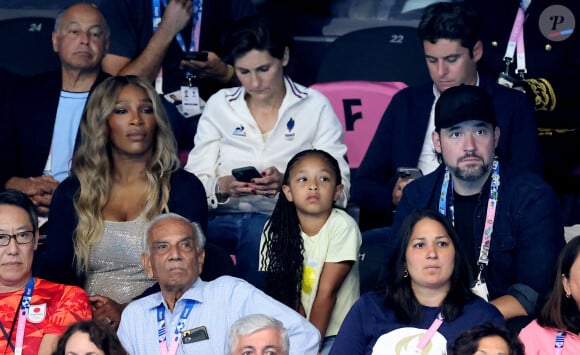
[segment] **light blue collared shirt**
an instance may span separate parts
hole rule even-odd
[[[46,168],[44,173],[53,176],[57,181],[62,182],[69,174],[71,161],[75,145],[78,130],[83,111],[89,95],[89,92],[78,93],[74,92],[61,91],[54,127],[51,146],[51,149]]]
[[[205,282],[198,278],[191,288],[177,301],[173,313],[169,310],[160,292],[132,302],[124,309],[118,331],[118,335],[125,349],[132,355],[159,354],[159,346],[157,314],[157,307],[162,303],[165,307],[166,328],[168,343],[172,338],[178,321],[188,299],[195,301],[193,308],[185,323],[184,331],[202,326],[206,327],[209,339],[188,344],[180,344],[176,354],[213,354],[217,355],[228,354],[228,335],[230,326],[238,319],[249,314],[262,313],[280,320],[288,331],[290,342],[290,355],[317,355],[320,338],[319,331],[301,315],[275,300],[243,280],[228,276],[224,276],[210,282]]]

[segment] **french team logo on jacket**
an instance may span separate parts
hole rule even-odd
[[[236,126],[232,133],[233,136],[237,136],[246,137],[246,133],[245,128],[243,125],[241,125],[237,127]]]
[[[295,126],[295,122],[293,118],[290,118],[286,124],[287,131],[288,132],[284,135],[287,140],[293,140],[295,136],[295,134],[293,131],[293,130]]]

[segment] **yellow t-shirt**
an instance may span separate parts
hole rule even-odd
[[[345,261],[354,261],[354,265],[345,279],[337,295],[337,300],[332,312],[330,320],[325,336],[333,336],[337,334],[341,324],[351,307],[358,298],[360,292],[358,262],[358,253],[362,240],[360,231],[355,220],[344,211],[339,209],[334,209],[317,235],[311,236],[301,233],[304,243],[304,269],[301,294],[301,302],[309,319],[315,298],[321,273],[325,262],[334,263]],[[263,232],[262,236],[260,250],[264,243],[265,237]],[[263,257],[260,253],[260,268],[262,264]]]

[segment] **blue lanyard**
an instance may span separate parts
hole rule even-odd
[[[499,195],[500,174],[499,162],[495,157],[492,164],[491,184],[484,229],[483,232],[478,263],[480,266],[489,264],[489,251],[491,243],[491,236],[493,231],[493,227]],[[441,214],[447,215],[447,196],[450,185],[453,193],[453,181],[451,180],[449,170],[446,168],[441,190],[438,209]],[[450,220],[454,225],[454,217],[453,194],[450,194],[449,203]]]
[[[30,306],[33,292],[35,279],[32,276],[27,283],[25,289],[21,302],[21,308],[18,317],[17,331],[16,335],[14,355],[21,355],[22,353],[26,320]]]
[[[446,168],[444,178],[440,192],[439,207],[438,209],[440,214],[447,215],[447,197],[449,186],[450,184],[453,192],[453,182],[450,178],[450,174],[448,168]],[[449,217],[454,225],[454,215],[453,198],[453,194],[450,197],[450,205],[449,209],[450,215]]]
[[[18,328],[22,328],[21,331],[17,331],[17,348],[19,344],[19,351],[22,352],[25,321],[30,305],[30,301],[33,293],[34,287],[34,278],[30,278],[25,287],[25,290],[19,303],[14,316],[11,328],[9,334],[0,322],[0,328],[3,334],[7,341],[7,348],[9,345],[13,352],[16,352],[15,346],[11,340],[15,324],[18,318]],[[20,323],[23,316],[24,318],[24,323]],[[19,312],[23,309],[22,313]]]
[[[562,331],[558,331],[555,339],[554,352],[555,355],[559,355],[562,354],[566,333],[567,332]]]
[[[176,39],[183,52],[194,51],[199,47],[199,35],[202,15],[203,5],[203,0],[193,0],[194,12],[192,18],[192,23],[191,36],[190,43],[188,49],[185,45],[185,42],[181,33],[177,32]],[[161,2],[166,9],[167,5],[167,0],[152,0],[153,12],[153,31],[155,32],[158,28],[161,22],[162,17]]]
[[[171,339],[171,343],[167,347],[167,337],[165,315],[165,307],[162,302],[157,308],[158,334],[160,350],[162,355],[168,354],[171,355],[176,354],[179,341],[179,336],[183,330],[186,320],[189,316],[194,305],[194,300],[186,300],[186,304],[181,314],[177,325],[175,329],[173,338]]]

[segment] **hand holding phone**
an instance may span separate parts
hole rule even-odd
[[[243,182],[251,182],[251,180],[257,178],[261,178],[262,176],[258,170],[255,167],[251,166],[247,166],[245,167],[237,168],[232,170],[232,174],[235,178],[237,180]]]
[[[185,60],[203,61],[204,62],[208,60],[208,52],[204,51],[190,51],[185,54]]]
[[[397,173],[401,179],[415,179],[420,177],[424,175],[423,174],[422,172],[419,168],[407,167],[401,167],[397,168]]]

